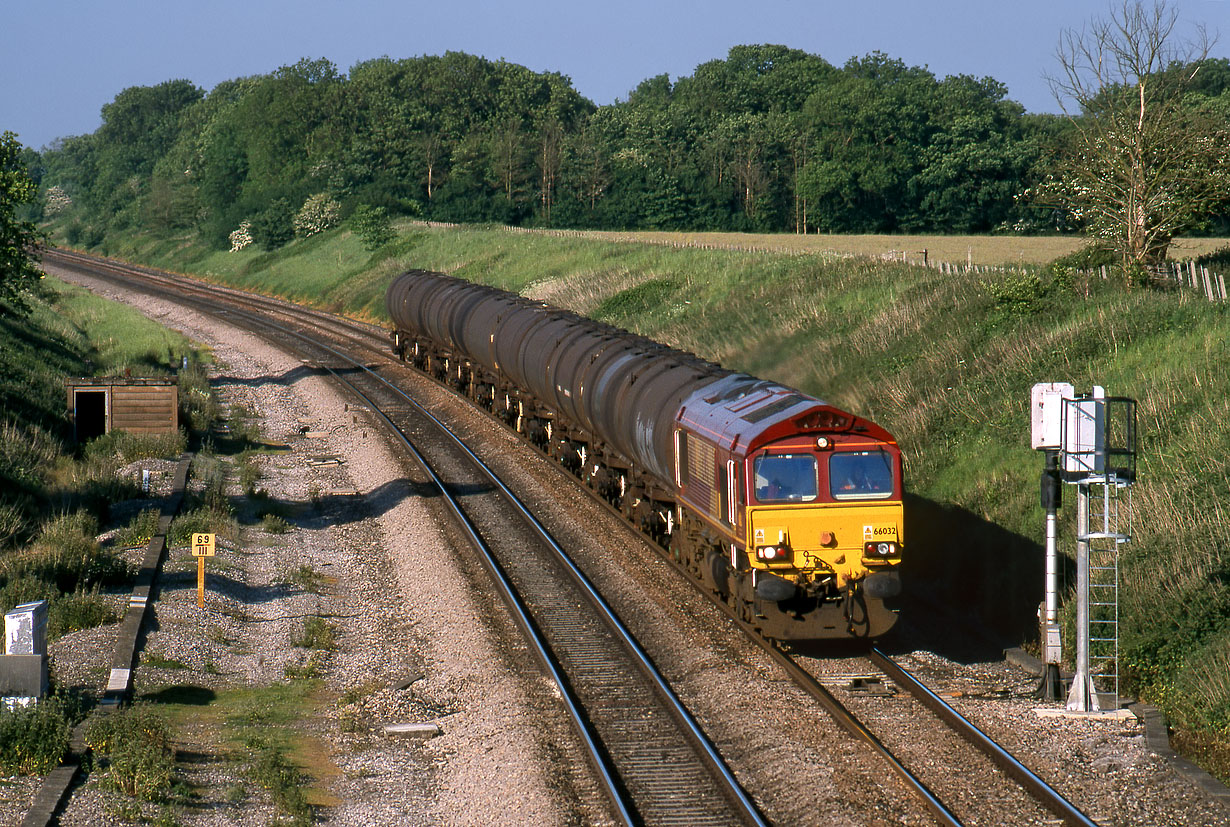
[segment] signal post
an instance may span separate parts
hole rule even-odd
[[[1062,690],[1059,668],[1062,652],[1058,613],[1059,566],[1057,516],[1061,500],[1061,482],[1077,486],[1075,674],[1066,701],[1066,710],[1078,713],[1098,713],[1103,707],[1094,677],[1113,682],[1113,689],[1100,694],[1113,698],[1112,714],[1118,711],[1119,681],[1118,656],[1118,546],[1130,541],[1131,497],[1121,495],[1135,482],[1136,431],[1135,399],[1106,396],[1102,387],[1094,386],[1091,394],[1075,395],[1073,386],[1064,382],[1034,385],[1031,395],[1031,447],[1046,452],[1046,466],[1041,479],[1041,504],[1046,516],[1046,567],[1045,602],[1039,618],[1044,667],[1041,691],[1044,700],[1058,701]],[[1092,663],[1091,644],[1097,644],[1097,664]],[[1094,551],[1101,556],[1096,565],[1090,561]]]

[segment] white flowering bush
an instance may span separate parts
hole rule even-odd
[[[229,234],[229,239],[231,243],[231,252],[236,252],[245,248],[253,243],[253,237],[251,231],[251,221],[246,220],[241,223],[237,229]]]
[[[45,200],[45,214],[51,216],[59,214],[70,208],[73,202],[70,196],[59,185],[53,185],[47,189]]]
[[[309,197],[294,218],[294,229],[297,236],[306,238],[334,227],[340,222],[341,206],[338,202],[326,193],[319,193]]]

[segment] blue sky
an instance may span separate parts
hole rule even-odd
[[[357,62],[385,55],[395,58],[462,51],[568,75],[579,92],[600,105],[622,98],[644,78],[666,73],[673,78],[691,74],[697,64],[724,56],[732,45],[775,42],[816,54],[835,64],[878,50],[939,75],[964,74],[995,77],[1030,111],[1057,111],[1043,74],[1056,69],[1054,51],[1061,31],[1108,12],[1110,0],[939,0],[929,3],[904,0],[633,0],[597,2],[590,0],[400,0],[227,0],[190,4],[180,0],[46,0],[12,4],[5,12],[4,46],[0,51],[0,130],[14,130],[23,143],[38,148],[58,137],[93,132],[100,124],[100,108],[124,88],[184,77],[207,90],[226,78],[266,73],[304,57],[326,57],[344,71]],[[1230,57],[1230,0],[1173,0],[1183,24],[1203,23],[1211,34],[1222,34],[1212,56]]]

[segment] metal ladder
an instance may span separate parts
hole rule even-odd
[[[1089,635],[1090,673],[1097,688],[1101,709],[1119,709],[1120,695],[1119,644],[1119,551],[1121,544],[1130,541],[1131,517],[1131,488],[1111,474],[1090,480],[1089,513],[1089,534],[1080,538],[1088,541],[1090,554],[1089,577]]]

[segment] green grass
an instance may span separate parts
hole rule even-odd
[[[784,382],[880,422],[896,436],[906,453],[910,501],[907,516],[910,588],[954,608],[958,617],[1016,642],[1032,636],[1041,585],[1040,540],[1043,522],[1036,489],[1043,459],[1029,448],[1028,390],[1036,382],[1067,381],[1084,390],[1096,384],[1139,401],[1140,458],[1132,542],[1123,555],[1122,646],[1124,670],[1144,699],[1160,702],[1182,730],[1223,745],[1230,739],[1230,675],[1214,679],[1208,706],[1182,703],[1183,690],[1223,657],[1230,631],[1230,385],[1230,306],[1209,303],[1192,290],[1126,289],[1112,282],[1052,276],[1049,270],[953,273],[870,258],[668,247],[680,238],[563,237],[480,228],[433,230],[402,224],[399,242],[371,257],[345,229],[329,232],[271,254],[194,252],[168,243],[129,239],[129,254],[263,292],[279,292],[368,320],[383,320],[383,292],[396,272],[413,267],[440,271],[531,295],[703,355],[724,365]],[[997,260],[1043,260],[1063,252],[1047,241],[1013,238],[1018,254]],[[891,240],[899,251],[932,242],[904,237]],[[1061,513],[1065,538],[1073,536],[1071,503]],[[1208,763],[1230,778],[1230,754]]]
[[[338,803],[316,785],[338,772],[323,744],[300,728],[301,723],[312,719],[326,703],[318,680],[302,679],[276,683],[270,686],[211,690],[194,686],[173,686],[148,694],[145,699],[181,729],[192,726],[212,740],[206,746],[226,752],[236,769],[256,785],[269,791],[279,809],[298,823],[310,823],[314,807]],[[228,797],[237,802],[248,797],[242,787],[228,791]]]

